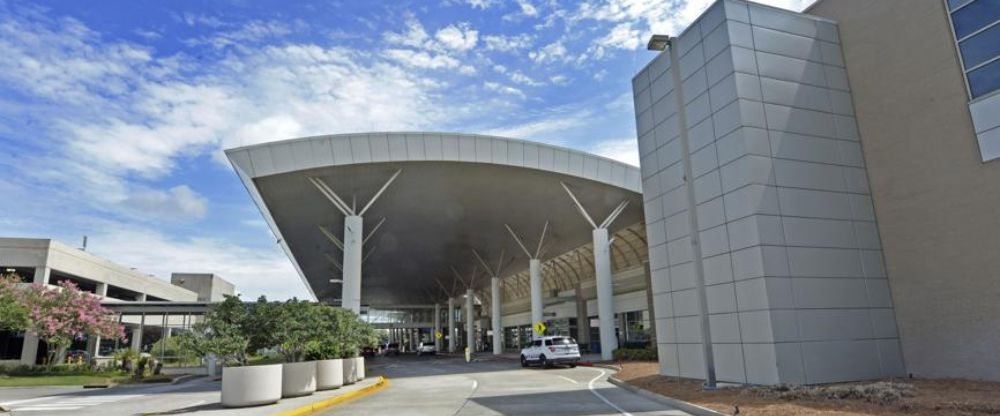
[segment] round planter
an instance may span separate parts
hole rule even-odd
[[[223,367],[222,374],[221,404],[226,407],[242,407],[276,403],[282,396],[282,364],[277,364],[269,365],[238,367]]]
[[[281,391],[282,398],[303,396],[313,394],[316,390],[316,361],[306,361],[308,362],[286,363],[282,364]]]
[[[356,374],[357,360],[354,358],[347,358],[343,360],[343,384],[346,385],[355,383],[357,380],[357,372]]]
[[[316,390],[327,390],[340,387],[344,385],[343,359],[316,360]]]
[[[356,357],[357,362],[356,363],[356,377],[358,381],[365,379],[365,359],[362,355],[362,357]]]

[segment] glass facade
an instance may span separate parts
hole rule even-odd
[[[974,100],[1000,90],[1000,0],[948,0],[949,13],[966,76],[970,98]]]

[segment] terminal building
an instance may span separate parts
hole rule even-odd
[[[906,375],[998,379],[1000,334],[1000,259],[994,254],[1000,245],[1000,193],[994,191],[1000,177],[1000,92],[1000,4],[987,0],[867,1],[819,0],[801,14],[737,0],[719,0],[679,35],[651,39],[650,48],[663,51],[633,78],[633,85],[661,374],[749,383],[820,383]]]
[[[72,281],[82,290],[104,298],[102,304],[121,314],[121,323],[126,327],[127,345],[120,340],[103,340],[96,337],[77,341],[69,350],[85,353],[86,358],[107,359],[116,349],[129,348],[152,353],[151,346],[175,330],[188,328],[202,314],[210,303],[222,301],[224,296],[235,294],[232,284],[213,274],[175,273],[169,282],[107,260],[51,239],[0,238],[0,273],[17,275],[26,283],[37,283],[55,286],[64,281]],[[47,350],[44,342],[30,334],[0,331],[0,363],[30,364],[41,363]]]
[[[1000,177],[1000,104],[999,7],[989,0],[865,1],[820,0],[802,14],[738,0],[717,0],[682,33],[653,37],[649,49],[661,51],[633,79],[640,169],[579,151],[501,137],[431,132],[365,133],[299,138],[226,150],[229,160],[308,288],[317,299],[354,310],[402,343],[436,342],[441,350],[515,351],[533,336],[532,324],[544,322],[548,333],[575,336],[583,348],[609,358],[615,348],[656,346],[662,374],[738,383],[822,383],[908,375],[997,379],[1000,366],[1000,288],[997,284],[1000,192],[993,192]]]

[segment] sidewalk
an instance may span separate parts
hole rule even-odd
[[[375,375],[360,382],[337,389],[318,392],[313,395],[295,398],[283,399],[276,404],[242,408],[226,408],[221,405],[221,382],[205,377],[174,385],[146,386],[123,386],[105,389],[92,389],[56,390],[48,388],[36,395],[26,391],[19,391],[20,400],[7,400],[4,404],[14,414],[29,412],[36,414],[63,414],[75,416],[101,416],[127,414],[138,415],[151,415],[196,414],[219,416],[238,415],[266,415],[285,414],[316,403],[335,401],[337,397],[358,396],[361,390],[371,389],[381,380]]]

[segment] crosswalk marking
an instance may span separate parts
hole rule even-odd
[[[37,411],[63,411],[78,410],[87,407],[117,402],[143,396],[130,394],[131,395],[106,395],[84,396],[58,396],[44,397],[26,400],[1,403],[6,406],[9,410],[26,412]]]

